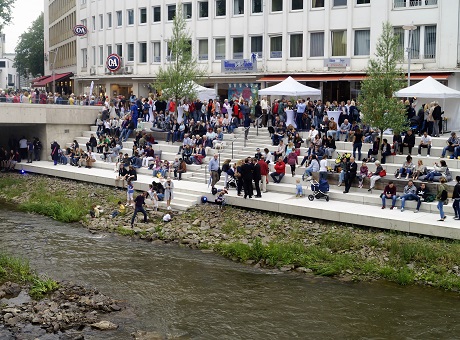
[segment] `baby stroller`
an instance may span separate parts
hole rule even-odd
[[[315,198],[318,199],[324,198],[327,202],[329,201],[329,197],[327,193],[329,190],[329,185],[327,180],[321,178],[320,182],[315,181],[317,180],[312,179],[309,181],[311,182],[311,186],[312,194],[308,194],[308,199],[312,202]]]
[[[227,188],[235,188],[237,187],[237,183],[236,178],[235,178],[233,169],[230,168],[227,172],[228,176],[227,181]]]

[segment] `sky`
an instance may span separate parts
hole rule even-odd
[[[9,25],[5,27],[4,32],[6,36],[6,46],[5,51],[8,53],[13,53],[20,35],[25,32],[30,27],[32,23],[40,14],[44,9],[44,0],[16,0],[12,14],[13,16],[12,21]]]

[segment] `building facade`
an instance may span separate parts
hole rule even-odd
[[[94,93],[112,96],[131,92],[144,96],[151,92],[150,86],[159,67],[168,65],[168,40],[171,36],[172,21],[180,5],[191,36],[191,44],[199,64],[208,75],[204,82],[206,86],[215,88],[222,98],[245,92],[256,92],[256,88],[271,85],[290,75],[309,86],[321,88],[325,100],[345,100],[357,96],[369,59],[375,52],[376,43],[382,31],[382,23],[389,21],[400,39],[401,49],[406,50],[411,35],[411,80],[416,81],[430,75],[460,90],[460,59],[460,5],[458,0],[186,0],[179,2],[168,0],[139,0],[135,1],[107,0],[45,0],[45,34],[48,52],[64,45],[69,47],[60,65],[56,60],[56,72],[73,72],[75,93],[88,93],[90,84],[94,82]],[[225,71],[221,64],[226,60],[249,60],[257,58],[257,67],[249,71]],[[114,53],[122,57],[122,67],[115,74],[106,69],[107,56]],[[69,31],[75,23],[87,26],[87,35],[78,38]],[[66,6],[53,16],[47,13],[55,3],[65,2]],[[404,29],[404,25],[414,25],[416,30],[410,31]],[[406,60],[402,67],[407,70],[407,51]],[[59,51],[57,60],[61,61]]]

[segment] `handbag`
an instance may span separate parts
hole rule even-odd
[[[385,177],[386,175],[386,170],[382,170],[379,172],[379,176],[381,177]]]

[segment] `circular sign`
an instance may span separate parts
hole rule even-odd
[[[114,72],[115,72],[120,69],[121,65],[121,59],[119,55],[117,54],[113,54],[109,55],[106,62],[106,66],[109,71]]]
[[[83,36],[87,34],[87,27],[83,25],[75,25],[73,29],[74,34],[78,36]]]

